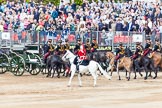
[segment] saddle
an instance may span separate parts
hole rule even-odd
[[[87,60],[83,60],[79,61],[78,59],[80,58],[77,57],[75,58],[73,63],[76,65],[79,63],[79,65],[81,65],[85,66],[89,65],[89,62],[91,61]]]

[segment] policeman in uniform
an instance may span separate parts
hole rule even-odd
[[[150,54],[149,58],[153,58],[152,57],[155,52],[160,52],[161,51],[161,47],[160,43],[158,39],[156,39],[155,42],[156,42],[154,46],[153,50]]]
[[[78,55],[77,54],[80,48],[80,46],[82,43],[81,44],[81,39],[79,37],[77,40],[77,44],[75,46],[74,50],[74,54]]]
[[[62,40],[60,40],[59,39],[58,44],[56,48],[56,54],[58,55],[63,54],[64,50],[64,45],[62,45]]]
[[[85,48],[87,53],[90,53],[91,49],[91,47],[89,39],[86,40]]]
[[[137,42],[136,45],[136,49],[134,55],[132,57],[133,61],[134,60],[139,57],[142,53],[143,52],[143,48],[140,42]]]
[[[68,40],[69,39],[65,39],[64,49],[66,50],[70,50],[70,46]]]
[[[143,54],[143,56],[145,56],[150,53],[151,50],[152,52],[152,44],[150,38],[147,38],[146,43]]]
[[[125,50],[122,43],[120,43],[119,46],[115,59],[114,64],[116,68],[117,65],[117,60],[124,56]]]
[[[93,38],[91,46],[91,52],[96,52],[98,47],[98,42],[97,44],[96,38]]]

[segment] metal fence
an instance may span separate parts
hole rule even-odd
[[[147,36],[146,36],[144,32],[142,33],[138,32],[116,31],[108,31],[110,32],[104,31],[87,31],[83,32],[71,31],[64,31],[66,30],[58,31],[43,31],[45,30],[37,31],[33,31],[29,30],[31,31],[8,31],[0,32],[0,47],[6,47],[11,48],[24,47],[29,44],[42,45],[46,43],[48,39],[52,39],[52,43],[57,45],[57,41],[61,39],[62,40],[64,41],[67,37],[68,39],[70,44],[73,46],[75,45],[77,38],[81,38],[83,43],[85,44],[87,39],[90,39],[90,43],[92,40],[95,37],[99,45],[99,50],[109,50],[114,51],[114,49],[121,41],[125,47],[130,47],[133,51],[135,48],[135,43],[137,42],[141,42],[144,46],[145,44],[145,40]],[[159,38],[162,44],[162,40],[160,37],[160,33],[156,33],[149,36],[151,39],[153,43],[154,43],[155,38]]]

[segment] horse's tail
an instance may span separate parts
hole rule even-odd
[[[97,65],[100,71],[106,78],[110,80],[111,78],[109,74],[105,71],[103,69],[98,62]]]

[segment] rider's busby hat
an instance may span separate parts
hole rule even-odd
[[[140,42],[136,42],[136,45],[140,45],[141,43]]]
[[[52,39],[48,39],[48,42],[52,42]]]
[[[156,42],[159,42],[159,39],[155,39]]]
[[[93,40],[96,40],[96,38],[93,38]]]
[[[85,40],[88,42],[89,42],[89,39]]]
[[[145,39],[147,40],[151,40],[149,36],[148,38]]]
[[[81,38],[77,38],[77,41],[81,41]]]
[[[119,43],[119,46],[123,46],[123,44],[121,43]]]
[[[58,43],[62,43],[62,40],[59,40]]]
[[[65,39],[65,42],[68,42],[68,39]]]

